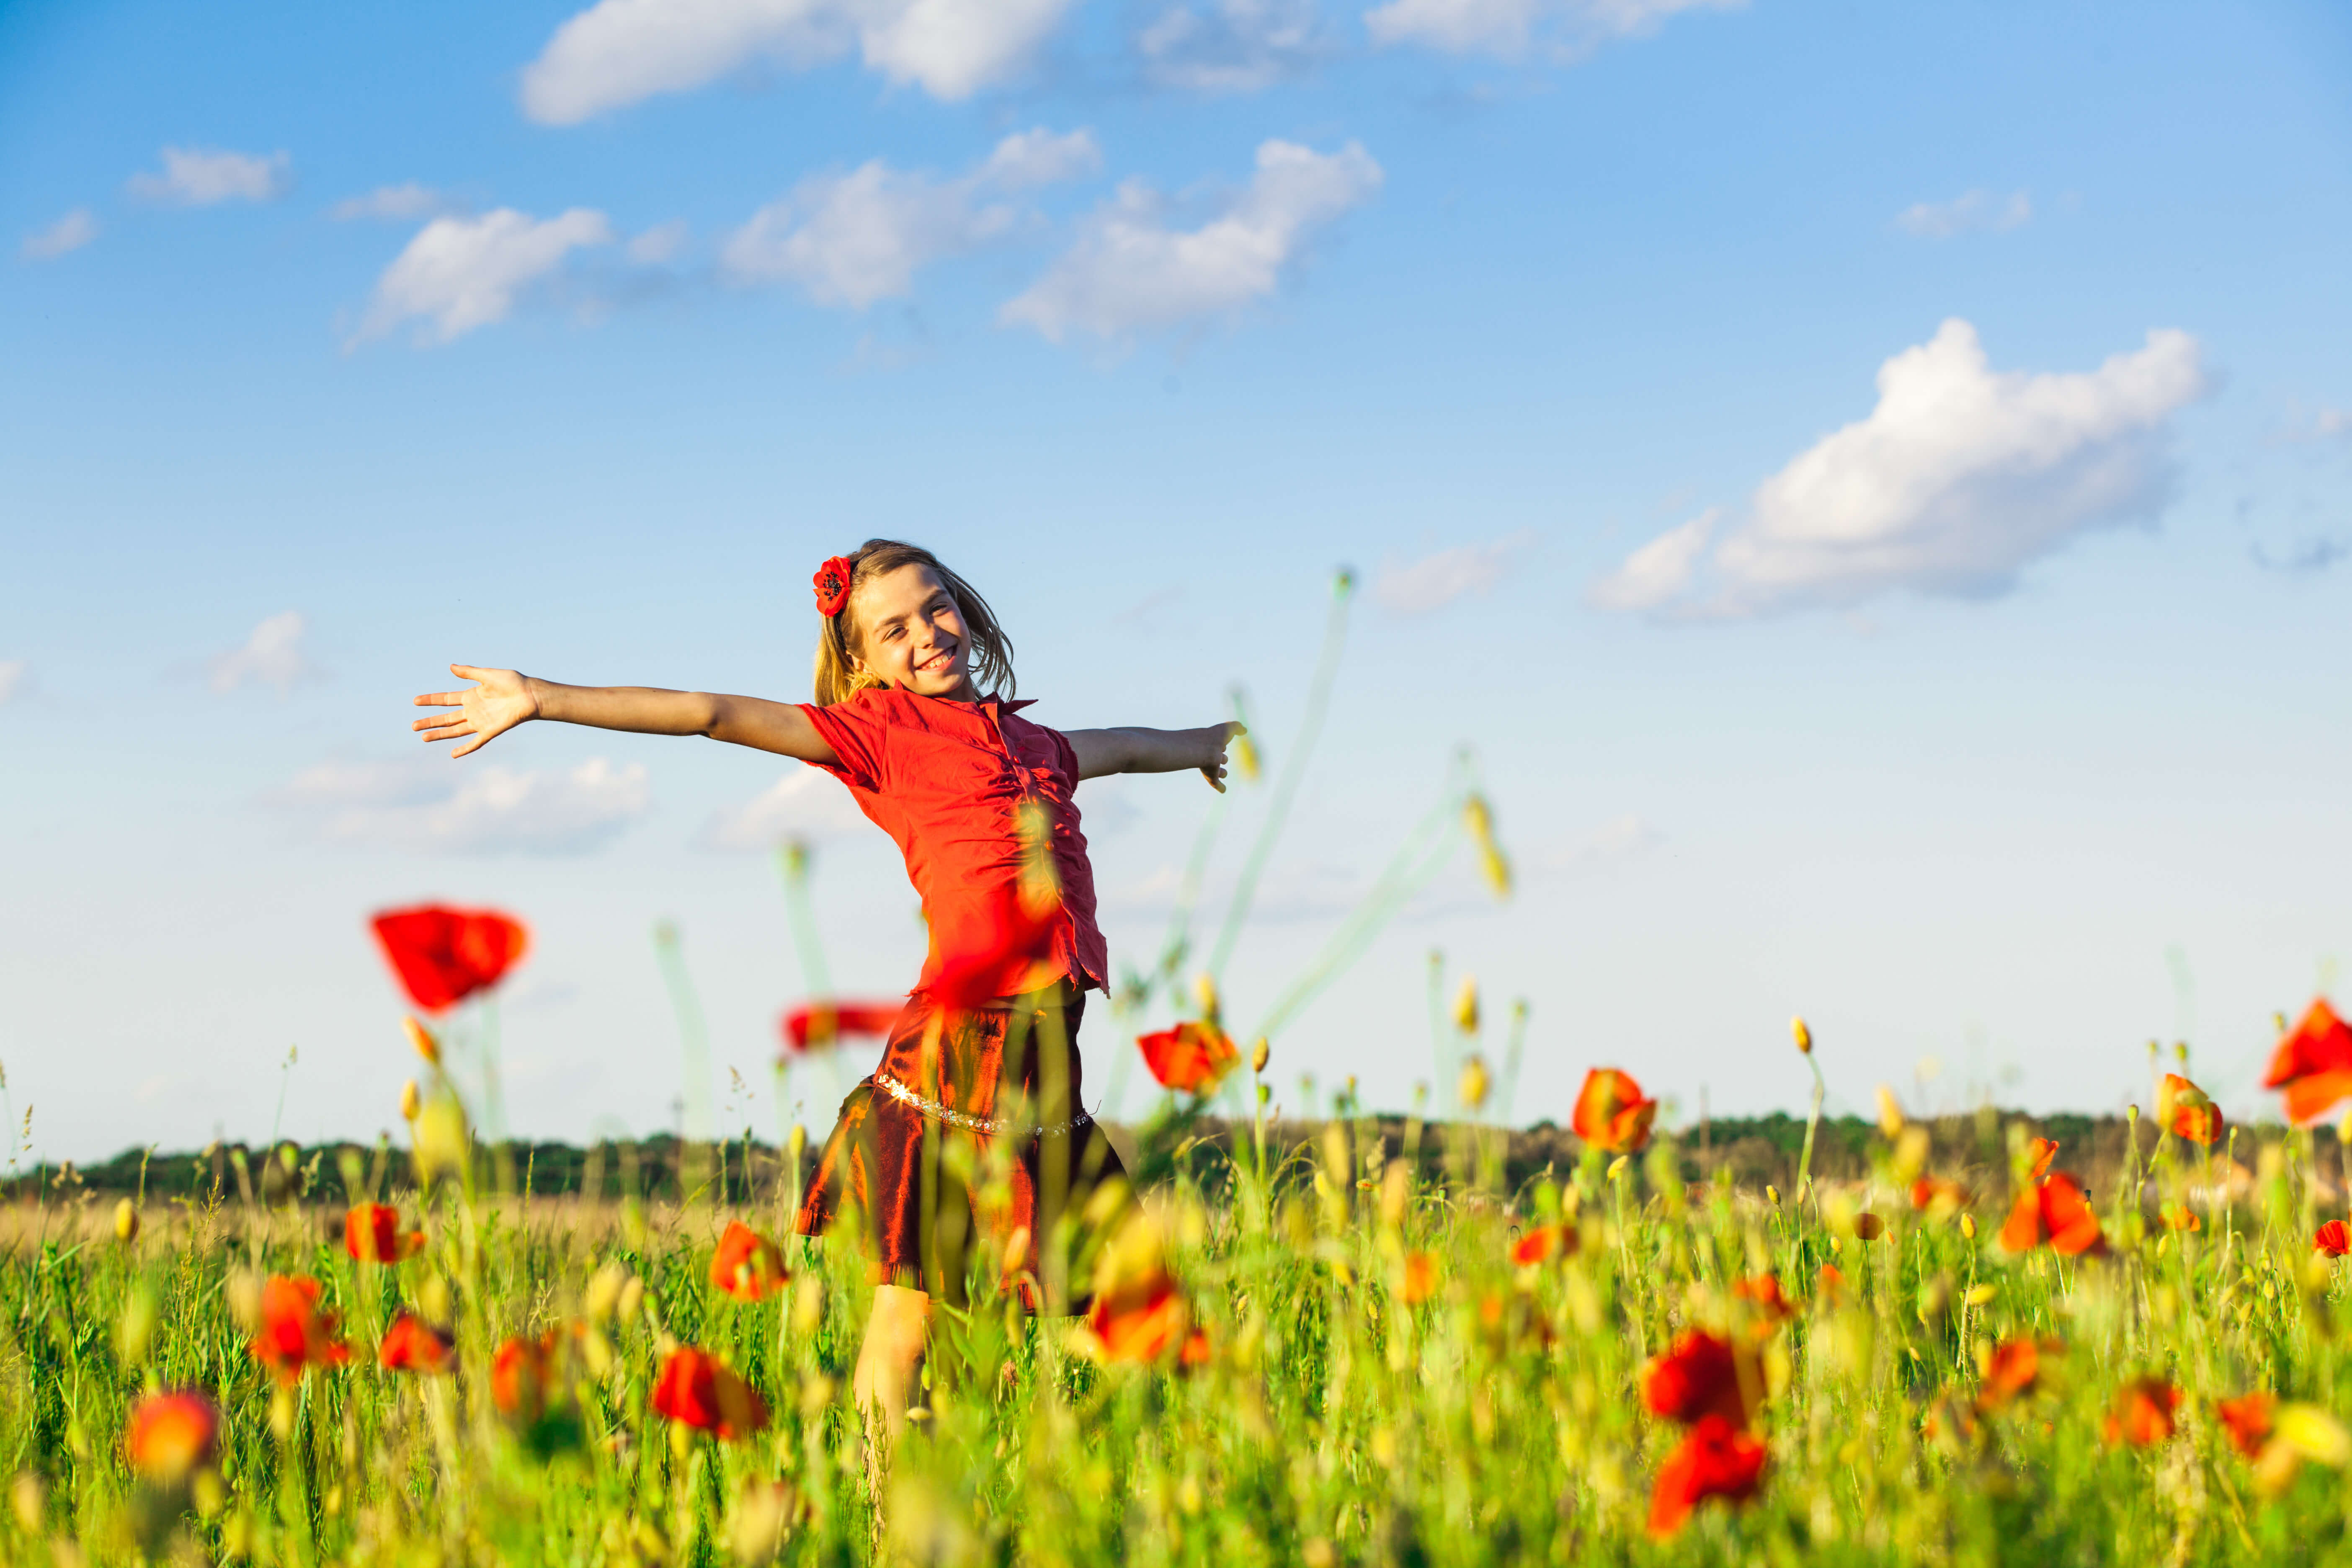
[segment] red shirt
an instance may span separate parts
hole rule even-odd
[[[1064,734],[1016,716],[1029,700],[970,702],[924,697],[895,688],[877,686],[831,706],[800,705],[839,759],[836,764],[813,763],[844,780],[862,811],[899,845],[929,928],[930,951],[916,989],[927,988],[938,977],[943,950],[953,949],[966,931],[982,931],[998,898],[1018,881],[1023,853],[1015,811],[1027,801],[1044,806],[1050,826],[1052,857],[1061,887],[1062,914],[1049,952],[1018,989],[1035,990],[1066,976],[1081,988],[1108,989],[1108,950],[1096,921],[1096,895],[1075,793],[1079,775],[1075,753]]]

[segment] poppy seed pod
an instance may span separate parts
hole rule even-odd
[[[1483,1108],[1491,1088],[1491,1076],[1483,1058],[1473,1054],[1464,1065],[1459,1082],[1459,1100],[1465,1109],[1475,1112]]]
[[[413,1047],[428,1065],[438,1066],[440,1061],[440,1049],[436,1037],[413,1015],[403,1018],[404,1029]]]
[[[1478,1033],[1481,1018],[1479,994],[1475,977],[1465,977],[1458,993],[1454,1005],[1453,1020],[1458,1031],[1465,1036]]]
[[[412,1123],[415,1121],[422,1107],[421,1092],[415,1079],[404,1080],[401,1094],[400,1106],[403,1121]]]
[[[118,1202],[113,1217],[113,1228],[118,1240],[127,1245],[136,1240],[141,1223],[138,1208],[131,1198],[124,1197]]]
[[[1266,1037],[1261,1036],[1254,1045],[1250,1059],[1251,1068],[1254,1074],[1263,1075],[1270,1057],[1270,1045]]]
[[[1813,1041],[1809,1026],[1801,1016],[1792,1017],[1790,1026],[1792,1037],[1797,1048],[1803,1055],[1811,1055],[1813,1048]]]

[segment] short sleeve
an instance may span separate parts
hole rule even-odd
[[[1080,781],[1079,767],[1075,749],[1065,733],[1055,729],[1045,728],[1045,732],[1050,737],[1057,764],[1066,775],[1067,788],[1074,792]]]
[[[851,703],[828,705],[799,704],[803,711],[839,760],[837,764],[811,763],[855,787],[875,794],[881,791],[883,729],[870,714],[857,710]]]

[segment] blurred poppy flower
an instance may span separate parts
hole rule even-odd
[[[2189,1142],[2209,1146],[2219,1140],[2223,1129],[2223,1119],[2218,1108],[2199,1087],[2182,1075],[2168,1073],[2164,1075],[2158,1090],[2158,1120],[2159,1126]]]
[[[1765,1445],[1721,1415],[1711,1415],[1702,1417],[1663,1464],[1654,1483],[1648,1528],[1653,1537],[1663,1538],[1677,1533],[1698,1503],[1712,1496],[1738,1501],[1750,1498],[1758,1489],[1766,1458]]]
[[[1240,1060],[1234,1042],[1213,1024],[1190,1020],[1170,1028],[1140,1036],[1137,1043],[1151,1072],[1162,1086],[1177,1091],[1203,1096],[1210,1094]]]
[[[1538,1265],[1573,1254],[1578,1243],[1577,1234],[1558,1224],[1531,1227],[1513,1244],[1510,1254],[1511,1261],[1519,1266]]]
[[[307,1277],[271,1276],[260,1289],[257,1317],[257,1328],[249,1348],[253,1358],[288,1383],[298,1381],[309,1366],[340,1366],[349,1360],[349,1349],[336,1338],[338,1321],[334,1313],[319,1313],[316,1305],[322,1289],[318,1279]]]
[[[787,1011],[782,1020],[782,1033],[789,1050],[796,1054],[833,1047],[847,1037],[886,1039],[907,1006],[904,1001],[865,1002],[831,1000],[804,1003]]]
[[[1761,1315],[1775,1321],[1793,1316],[1794,1307],[1783,1291],[1776,1274],[1766,1273],[1740,1279],[1732,1286],[1734,1297],[1750,1302]]]
[[[512,1337],[500,1345],[492,1362],[490,1386],[493,1404],[501,1414],[526,1425],[536,1422],[545,1411],[549,1389],[553,1378],[558,1335],[551,1331],[539,1338]]]
[[[1587,1145],[1611,1152],[1622,1153],[1637,1151],[1647,1145],[1658,1102],[1643,1098],[1638,1081],[1617,1068],[1589,1068],[1573,1109],[1570,1126]]]
[[[1427,1301],[1435,1294],[1438,1278],[1435,1261],[1428,1253],[1416,1251],[1410,1254],[1403,1260],[1400,1298],[1406,1305],[1417,1305]]]
[[[709,1270],[709,1283],[730,1295],[749,1301],[758,1301],[782,1289],[791,1279],[777,1245],[738,1220],[730,1222],[717,1246]]]
[[[1086,1347],[1102,1361],[1151,1363],[1160,1360],[1171,1348],[1180,1343],[1189,1325],[1189,1308],[1176,1281],[1165,1273],[1157,1273],[1096,1295],[1085,1321],[1092,1342]]]
[[[1832,1302],[1838,1300],[1844,1289],[1846,1282],[1843,1272],[1832,1264],[1824,1264],[1819,1269],[1816,1278],[1816,1289],[1822,1296]]]
[[[2057,1341],[2039,1341],[2027,1336],[2004,1341],[1995,1347],[1987,1359],[1977,1403],[1979,1412],[1989,1413],[2002,1409],[2018,1397],[2033,1390],[2038,1382],[2043,1355],[2060,1348]]]
[[[2352,1233],[2344,1220],[2331,1220],[2318,1226],[2314,1237],[2314,1244],[2317,1250],[2330,1258],[2342,1258],[2352,1252]]]
[[[386,1370],[436,1374],[452,1370],[454,1336],[432,1327],[410,1312],[403,1311],[392,1321],[378,1346],[378,1364]]]
[[[372,922],[375,936],[414,1005],[434,1015],[495,984],[524,955],[530,942],[527,928],[515,919],[495,911],[462,910],[438,904],[379,913]]]
[[[133,1408],[125,1428],[124,1453],[131,1468],[149,1479],[168,1483],[177,1481],[215,1457],[221,1427],[221,1413],[209,1398],[191,1391],[149,1394]]]
[[[2049,1172],[2060,1146],[2056,1141],[2036,1136],[2030,1142],[2030,1163],[2027,1177],[2029,1183],[2041,1181]]]
[[[1641,1372],[1641,1390],[1644,1403],[1654,1414],[1688,1425],[1712,1414],[1744,1426],[1751,1415],[1750,1393],[1756,1384],[1752,1368],[1743,1369],[1731,1343],[1702,1330],[1693,1330],[1683,1334],[1666,1353],[1653,1358]]]
[[[2314,1121],[2352,1093],[2352,1027],[2340,1018],[2324,997],[2315,1001],[2296,1025],[2281,1038],[2273,1052],[2262,1087],[2284,1089],[2288,1120],[2301,1125]]]
[[[346,1250],[352,1258],[362,1262],[393,1263],[423,1250],[426,1240],[422,1231],[401,1233],[398,1211],[388,1205],[368,1204],[352,1206],[347,1213],[345,1227]]]
[[[2087,1200],[2073,1178],[2062,1173],[2050,1175],[2019,1197],[2000,1236],[2002,1246],[2013,1254],[2028,1252],[2045,1243],[2060,1256],[2074,1256],[2104,1248],[2098,1221]]]
[[[1879,1215],[1868,1212],[1863,1212],[1853,1215],[1853,1234],[1859,1240],[1867,1241],[1877,1239],[1885,1231],[1885,1222]]]
[[[2201,1218],[2182,1201],[2168,1200],[2159,1205],[2158,1217],[2161,1224],[2167,1228],[2179,1231],[2197,1232],[2202,1229]]]
[[[1064,917],[1058,893],[1036,900],[1024,896],[1018,885],[998,889],[971,919],[956,922],[939,953],[940,967],[928,990],[939,1004],[950,1009],[970,1009],[1014,993],[1033,963],[1047,954],[1053,937]]]
[[[2169,1439],[2176,1430],[2175,1413],[2183,1397],[2179,1390],[2161,1378],[2147,1377],[2132,1380],[2120,1390],[2104,1423],[2106,1442],[2145,1447]]]
[[[1186,1336],[1179,1352],[1179,1364],[1187,1368],[1195,1368],[1208,1364],[1213,1355],[1213,1346],[1205,1331],[1196,1328]]]
[[[2234,1447],[2244,1458],[2254,1459],[2260,1455],[2273,1427],[2276,1397],[2268,1392],[2257,1391],[2216,1402],[2216,1411]]]
[[[769,1411],[758,1393],[710,1354],[692,1346],[683,1346],[670,1353],[660,1371],[650,1402],[655,1411],[674,1422],[730,1440],[747,1437],[768,1425]]]
[[[1913,1182],[1910,1191],[1910,1198],[1915,1210],[1947,1214],[1968,1205],[1971,1196],[1968,1190],[1957,1183],[1947,1179],[1923,1174]]]

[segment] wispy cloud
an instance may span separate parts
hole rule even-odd
[[[317,672],[302,648],[308,623],[299,612],[289,610],[262,620],[241,645],[215,656],[210,664],[210,684],[215,692],[231,692],[248,682],[273,687],[282,695],[297,683],[313,677]]]
[[[811,840],[834,837],[869,825],[836,782],[818,770],[801,766],[779,778],[777,782],[751,801],[713,813],[697,839],[704,847],[730,851],[767,851],[793,838]]]
[[[277,198],[291,188],[291,156],[283,151],[262,156],[214,149],[165,147],[162,152],[163,171],[134,174],[127,185],[131,194],[142,198],[183,205],[208,205],[232,201],[264,201]]]
[[[1206,221],[1188,229],[1171,224],[1164,199],[1140,181],[1131,181],[1083,225],[1078,239],[1034,286],[1001,308],[1002,323],[1031,327],[1055,342],[1079,331],[1108,338],[1225,316],[1274,294],[1314,233],[1375,195],[1384,177],[1380,165],[1354,142],[1328,155],[1286,141],[1270,140],[1259,145],[1252,182]]]
[[[1156,85],[1193,92],[1219,94],[1257,91],[1306,73],[1338,51],[1339,44],[1315,0],[1216,0],[1212,4],[1178,3],[1164,9],[1137,34],[1136,44],[1147,78]]]
[[[583,853],[604,847],[649,810],[651,792],[643,764],[618,765],[595,758],[568,769],[518,770],[426,756],[402,762],[330,762],[308,769],[264,801],[322,841],[456,853],[556,855]]]
[[[1534,531],[1522,530],[1492,541],[1450,547],[1409,563],[1386,563],[1372,584],[1372,595],[1390,610],[1403,615],[1431,612],[1465,596],[1490,592],[1513,560],[1535,543]]]
[[[1391,0],[1364,13],[1365,27],[1377,45],[1421,45],[1452,54],[1486,54],[1512,59],[1531,55],[1564,61],[1580,60],[1611,41],[1652,34],[1669,18],[1685,11],[1740,8],[1746,0]]]
[[[1073,0],[603,0],[562,23],[521,76],[521,102],[526,115],[545,124],[573,124],[661,94],[692,90],[754,67],[806,69],[858,52],[866,66],[894,83],[914,85],[942,100],[957,101],[1020,73],[1069,10]]]
[[[20,246],[20,255],[26,259],[40,260],[52,259],[80,248],[98,237],[101,228],[94,214],[88,207],[79,207],[68,213],[48,226],[26,237]]]
[[[1976,188],[1947,202],[1915,204],[1896,216],[1896,226],[1914,237],[1935,239],[1949,238],[1971,231],[2006,232],[2026,225],[2034,214],[2029,193],[2021,190],[2004,197]]]
[[[458,205],[436,190],[414,182],[388,185],[339,201],[329,211],[330,218],[336,221],[371,220],[412,221],[435,216],[454,209]]]
[[[812,177],[790,195],[763,208],[727,241],[720,254],[721,275],[739,284],[782,283],[798,286],[815,302],[856,310],[910,292],[916,272],[934,261],[975,248],[1014,231],[1027,209],[1007,197],[1033,188],[1088,174],[1100,166],[1100,153],[1089,131],[1060,134],[1038,129],[1005,137],[982,163],[960,177],[944,179],[874,160],[845,174]]]
[[[1892,589],[1985,598],[2009,591],[2024,566],[2087,530],[2154,521],[2173,496],[2172,416],[2210,389],[2196,339],[2179,331],[2151,331],[2142,349],[2115,355],[2089,374],[1994,373],[1973,327],[1955,318],[1929,342],[1889,358],[1878,374],[1879,404],[1868,416],[1828,436],[1759,486],[1741,516],[1709,510],[1646,543],[1591,590],[1597,605],[1680,618],[1717,618],[1853,605]]]
[[[31,689],[29,664],[24,660],[0,661],[0,706],[5,705]]]
[[[2264,570],[2290,576],[2312,576],[2326,571],[2352,552],[2352,547],[2339,540],[2322,537],[2303,539],[2282,552],[2273,553],[2258,542],[2250,548],[2251,557],[2257,565]]]
[[[445,342],[508,318],[520,296],[559,271],[572,250],[611,244],[614,229],[603,213],[579,207],[543,221],[509,207],[474,217],[446,216],[435,219],[416,234],[380,278],[360,325],[350,340],[352,345],[388,333],[406,322],[416,322],[420,341]]]

